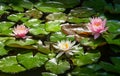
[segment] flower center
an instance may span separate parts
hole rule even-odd
[[[62,46],[62,47],[64,50],[68,50],[69,48],[69,44],[68,43],[64,43]]]
[[[18,27],[20,28],[17,28],[17,30],[24,30],[26,29],[22,27]]]
[[[95,22],[95,24],[94,22],[95,26],[100,26],[101,24],[101,22]]]

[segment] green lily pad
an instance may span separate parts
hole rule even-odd
[[[45,29],[45,25],[43,24],[44,25],[40,24],[40,26],[32,28],[29,30],[31,34],[32,32],[33,35],[37,35],[41,34],[45,35],[49,33],[49,31],[48,33]]]
[[[113,8],[112,4],[111,6],[110,4],[105,7],[105,10],[108,11],[113,14],[120,14],[120,4],[118,4],[116,3]]]
[[[23,12],[24,10],[24,8],[23,7],[11,4],[8,6],[11,6],[14,11]]]
[[[25,67],[27,69],[31,69],[37,67],[41,67],[45,62],[46,61],[48,60],[47,56],[42,54],[38,53],[33,56],[32,52],[28,52],[30,53],[21,54],[17,55],[17,57],[18,63],[19,63]]]
[[[43,72],[42,75],[43,76],[58,76],[56,74],[47,72]]]
[[[31,9],[31,10],[26,11],[25,15],[29,17],[36,18],[41,18],[43,14],[42,12],[35,9]]]
[[[15,21],[16,22],[20,20],[24,15],[23,13],[18,13],[16,14],[12,14],[7,17],[7,19],[12,20],[10,21]]]
[[[65,8],[74,8],[72,7],[77,6],[80,2],[80,0],[54,0],[62,3],[63,3]]]
[[[94,10],[92,8],[84,7],[78,7],[73,9],[72,9],[69,14],[69,16],[76,17],[88,17],[92,16],[96,14]]]
[[[89,19],[88,18],[84,18],[72,17],[68,17],[68,21],[67,19],[68,22],[77,23],[82,23],[87,22],[85,23],[89,22]]]
[[[50,22],[46,22],[45,27],[46,31],[51,32],[55,32],[60,31],[61,28],[60,23],[59,21],[48,21]]]
[[[29,19],[28,21],[24,23],[25,25],[32,28],[35,27],[39,27],[41,22],[43,21],[36,19]]]
[[[113,63],[113,64],[105,62],[100,62],[100,64],[104,70],[113,72],[118,73],[120,74],[120,70],[119,72],[120,68],[120,64],[119,66],[120,62],[120,57],[112,57],[111,59]]]
[[[1,10],[5,10],[12,9],[10,7],[5,4],[1,3],[0,4],[0,12]]]
[[[108,28],[108,30],[110,33],[119,34],[120,32],[120,21],[110,20],[106,22],[108,23],[106,24]]]
[[[27,9],[29,9],[33,8],[33,3],[28,0],[21,0],[23,1],[19,1],[19,6],[23,7]]]
[[[74,40],[74,36],[67,36],[64,34],[60,32],[56,32],[56,33],[51,34],[50,39],[50,41],[55,42],[63,40]]]
[[[63,61],[61,60],[57,62],[58,61],[54,58],[50,60],[46,63],[45,67],[46,69],[51,71],[52,72],[56,74],[61,74],[65,72],[66,70],[70,69],[70,65],[67,61]]]
[[[36,7],[36,8],[44,12],[62,12],[66,9],[62,6],[64,6],[62,3],[58,2],[50,1],[46,1],[48,2],[42,2],[44,3],[41,2],[34,6]]]
[[[11,27],[15,24],[12,22],[8,22],[2,21],[4,22],[0,22],[0,34],[3,35],[11,35],[9,34],[13,31],[9,29],[11,28],[9,27]]]
[[[74,55],[76,56],[72,58],[73,64],[78,66],[82,66],[88,64],[92,64],[93,62],[97,62],[101,55],[100,56],[100,52],[96,52],[92,53],[88,52],[84,53],[82,50],[78,53],[80,54]]]
[[[36,43],[36,41],[32,39],[26,39],[25,41],[23,40],[17,40],[11,39],[9,40],[8,40],[4,43],[8,46],[13,47],[25,48],[30,49],[34,49],[34,46],[31,46]]]
[[[57,13],[50,14],[47,16],[46,17],[47,20],[56,20],[61,22],[65,22],[67,18],[66,14],[61,12]]]
[[[105,0],[86,0],[85,2],[84,0],[83,6],[88,7],[94,8],[96,11],[103,12],[104,8],[107,4]]]
[[[8,54],[8,50],[7,50],[4,48],[5,46],[3,42],[0,42],[0,56],[2,56]]]
[[[17,63],[16,56],[8,56],[8,57],[0,59],[0,69],[2,72],[11,73],[15,73],[25,71],[26,69]]]
[[[120,38],[115,38],[116,36],[117,35],[113,33],[113,34],[104,35],[103,37],[104,37],[108,44],[110,44],[119,45],[120,47]]]
[[[101,69],[101,66],[97,64],[90,64],[92,65],[88,65],[83,67],[77,67],[72,71],[72,75],[75,76],[99,76],[97,73],[99,72],[95,72]],[[103,74],[103,76],[104,76],[104,75]]]

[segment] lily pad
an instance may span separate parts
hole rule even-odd
[[[18,13],[16,14],[12,14],[7,17],[7,19],[12,20],[10,21],[15,21],[16,22],[20,20],[24,15],[23,13]]]
[[[36,7],[36,8],[44,12],[62,12],[66,9],[62,6],[64,6],[62,3],[53,1],[49,1],[45,2],[41,3],[43,2],[41,2],[34,6]]]
[[[92,53],[88,52],[85,53],[81,50],[77,56],[76,54],[74,58],[72,58],[72,60],[74,65],[81,66],[88,64],[93,64],[91,63],[97,62],[101,55],[100,56],[100,52],[96,52]]]
[[[76,17],[82,17],[82,18],[86,17],[90,17],[96,14],[94,10],[92,8],[84,7],[78,7],[73,9],[72,9],[69,14],[69,16]]]
[[[2,21],[4,22],[0,22],[0,34],[3,35],[10,35],[10,34],[12,31],[11,32],[10,27],[11,27],[15,24],[12,22],[8,22]]]
[[[18,54],[17,57],[18,63],[19,63],[25,67],[27,69],[31,69],[37,67],[41,67],[44,63],[44,62],[48,60],[46,55],[39,53],[38,53],[34,55],[33,56],[32,52],[27,52],[29,53],[22,54]]]
[[[24,23],[25,25],[31,28],[40,26],[40,23],[43,21],[36,19],[32,18],[34,19],[29,19],[28,21]]]
[[[21,72],[26,70],[26,69],[17,63],[16,56],[8,56],[8,57],[0,59],[0,69],[2,72],[11,73],[16,73]]]
[[[110,4],[105,7],[105,10],[110,12],[112,14],[120,14],[120,4],[118,4],[116,3],[114,7],[111,5]]]
[[[35,9],[31,9],[31,10],[26,11],[25,15],[29,17],[36,18],[41,18],[43,14],[42,12]]]
[[[77,6],[80,2],[80,0],[54,0],[62,3],[63,3],[65,8],[74,8],[72,7]]]
[[[42,75],[43,76],[58,76],[56,74],[47,72],[43,72]]]
[[[89,19],[88,18],[84,18],[72,17],[68,17],[67,21],[69,22],[76,23],[85,23],[89,22]]]
[[[0,42],[0,56],[2,56],[8,54],[8,50],[7,50],[4,48],[5,46],[3,42]]]
[[[120,70],[120,65],[119,65],[120,64],[120,57],[113,57],[111,59],[113,63],[113,64],[107,63],[107,62],[100,62],[100,65],[103,67],[104,70],[106,70],[106,71],[111,71],[111,72],[119,73],[120,74],[120,71],[119,70]],[[113,64],[115,64],[113,65]]]
[[[23,40],[17,40],[12,39],[8,40],[4,43],[8,46],[13,47],[25,48],[30,49],[35,49],[34,45],[33,47],[32,45],[36,43],[36,41],[32,39],[26,39],[25,41]]]
[[[90,7],[97,11],[102,12],[103,12],[104,9],[107,4],[105,0],[86,0],[85,2],[84,0],[83,6],[88,7]]]
[[[45,25],[43,24],[44,25],[40,24],[40,26],[36,27],[30,29],[30,33],[32,33],[34,35],[40,35],[38,34],[48,35],[46,34],[50,33],[45,30]]]
[[[48,21],[50,22],[46,22],[45,27],[46,31],[51,32],[55,32],[60,31],[61,28],[60,23],[59,21]]]
[[[67,18],[66,14],[64,13],[58,12],[60,13],[56,13],[50,14],[47,16],[46,17],[47,20],[56,20],[61,22],[65,22]]]
[[[70,69],[70,65],[67,61],[63,61],[61,60],[57,62],[58,61],[54,58],[50,60],[46,63],[45,67],[46,69],[51,71],[52,72],[56,74],[61,74],[65,72],[66,70]]]

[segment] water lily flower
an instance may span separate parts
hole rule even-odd
[[[66,40],[61,40],[63,41],[57,41],[59,42],[55,45],[52,46],[54,47],[60,51],[60,52],[57,56],[56,58],[60,57],[61,55],[65,53],[68,57],[68,55],[73,55],[73,53],[78,52],[78,45],[75,45],[76,42],[74,42],[76,41],[72,42],[68,40],[64,41]]]
[[[105,27],[106,21],[106,19],[104,19],[104,20],[99,17],[94,17],[96,18],[91,18],[90,21],[90,23],[88,23],[88,28],[92,33],[94,35],[94,39],[97,39],[100,35],[101,34],[107,30],[109,28]]]
[[[26,38],[26,35],[28,32],[30,30],[23,25],[16,25],[18,26],[14,27],[13,32],[15,37],[20,38]]]

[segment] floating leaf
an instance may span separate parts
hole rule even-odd
[[[119,35],[120,31],[120,21],[111,20],[107,21],[107,23],[108,31],[115,34],[118,33]]]
[[[46,31],[51,32],[55,32],[60,31],[61,28],[60,23],[59,21],[48,21],[50,22],[46,22],[45,27]]]
[[[41,34],[45,35],[49,33],[49,31],[48,33],[45,29],[45,25],[40,24],[40,26],[36,27],[30,29],[30,33],[34,34],[32,35],[37,35]]]
[[[0,4],[0,12],[1,10],[5,10],[12,9],[10,7],[5,4],[1,3]]]
[[[17,40],[12,39],[8,40],[7,40],[5,44],[8,46],[13,47],[25,48],[30,49],[35,49],[34,45],[33,47],[32,45],[36,43],[36,41],[32,39],[26,39],[25,41],[21,40]]]
[[[67,36],[64,34],[60,32],[55,32],[57,33],[53,33],[50,37],[50,41],[55,42],[63,40],[74,40],[74,36]]]
[[[58,76],[56,74],[47,72],[43,72],[42,75],[43,76]]]
[[[63,61],[61,60],[57,62],[58,61],[54,58],[50,60],[46,63],[45,67],[46,69],[51,71],[52,72],[56,74],[62,74],[63,73],[70,68],[70,64],[66,61]]]
[[[0,56],[6,55],[8,52],[9,51],[4,48],[4,45],[5,47],[4,43],[0,42]]]
[[[95,13],[95,12],[92,8],[82,7],[78,7],[73,9],[72,9],[69,14],[69,16],[76,17],[89,17],[94,15]]]
[[[113,63],[114,64],[112,64],[105,62],[100,62],[100,64],[103,68],[104,70],[113,72],[118,73],[120,74],[120,70],[119,72],[120,68],[120,64],[119,66],[120,62],[120,57],[112,57],[111,59]]]
[[[29,17],[36,18],[41,18],[43,14],[42,12],[35,9],[31,9],[31,10],[26,11],[25,15]]]
[[[33,6],[32,2],[31,2],[28,0],[21,0],[23,1],[19,1],[19,6],[23,7],[27,9],[29,9],[33,8]]]
[[[11,4],[10,5],[14,11],[23,12],[24,10],[24,8],[23,7]]]
[[[89,65],[84,67],[77,67],[72,71],[72,75],[75,76],[99,76],[98,72],[95,72],[101,69],[100,65],[95,64],[91,64],[93,65]],[[103,74],[103,76],[104,76],[104,75]]]
[[[91,34],[91,33],[83,23],[83,25],[73,24],[62,24],[61,31],[62,29],[62,32],[68,35],[75,35],[86,36],[90,36]]]
[[[120,14],[120,4],[115,4],[113,8],[113,6],[109,4],[109,6],[108,4],[105,8],[105,10],[110,12],[112,14]]]
[[[35,5],[36,8],[44,12],[62,12],[66,9],[62,7],[64,6],[62,3],[58,2],[50,1],[46,1],[48,2],[45,2],[41,3],[43,2],[36,4],[38,5]]]
[[[18,13],[16,14],[12,14],[7,17],[7,19],[12,20],[10,21],[15,21],[16,22],[20,20],[24,15],[23,13]]]
[[[65,8],[74,8],[72,7],[77,6],[80,2],[80,0],[54,0],[62,3],[63,3]]]
[[[104,8],[107,4],[105,0],[86,0],[85,2],[84,0],[83,6],[88,7],[94,8],[96,11],[102,12],[104,9]]]
[[[68,17],[68,21],[67,19],[68,22],[77,23],[82,23],[87,22],[85,23],[89,22],[89,19],[87,18],[82,18],[72,17]]]
[[[8,57],[0,59],[0,70],[7,73],[16,73],[19,72],[27,70],[26,69],[17,63],[16,56],[8,56]]]
[[[61,22],[65,22],[67,18],[66,14],[64,13],[58,12],[60,13],[56,13],[50,14],[47,16],[46,17],[47,20],[56,20]]]
[[[41,25],[39,24],[43,21],[36,19],[29,19],[28,21],[24,23],[25,25],[32,28],[33,27],[37,27]]]
[[[15,24],[12,22],[7,22],[3,21],[5,22],[0,22],[0,34],[5,35],[3,34],[7,35],[11,35],[10,34],[12,31],[11,32],[10,27],[11,27]]]
[[[78,55],[75,55],[74,59],[73,57],[72,60],[74,65],[81,66],[88,64],[92,64],[93,62],[97,62],[97,61],[100,57],[100,52],[92,53],[88,52],[84,53],[82,50],[81,53],[80,51]]]
[[[18,63],[19,63],[25,67],[27,69],[31,69],[37,67],[41,67],[45,62],[46,60],[47,62],[47,56],[42,54],[38,53],[34,55],[33,56],[32,52],[28,52],[30,53],[21,54],[17,55],[17,57]]]

